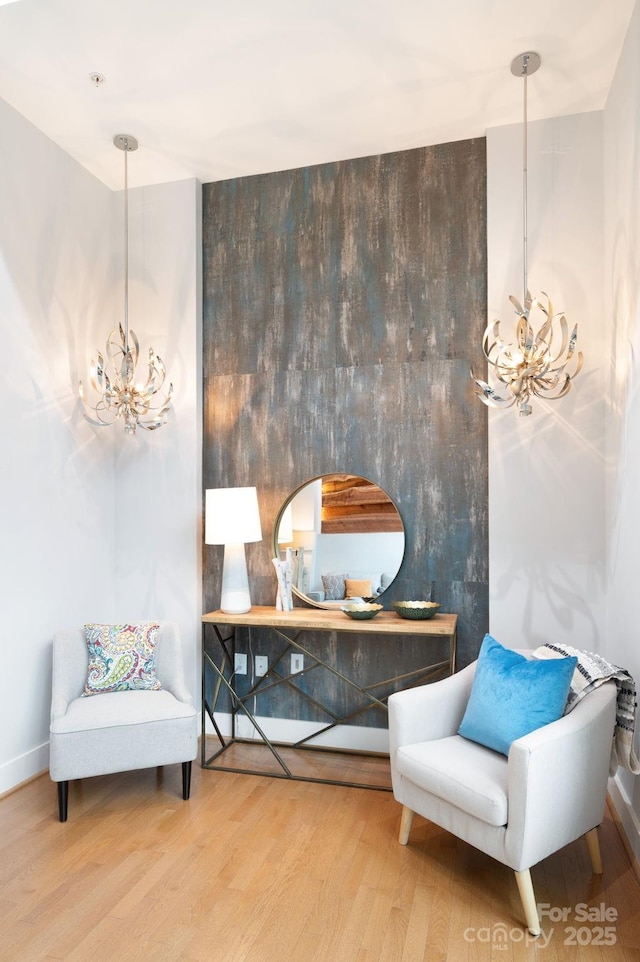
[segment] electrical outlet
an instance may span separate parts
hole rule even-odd
[[[235,673],[239,675],[247,675],[247,655],[242,653],[235,653],[234,668]]]
[[[291,673],[293,674],[301,672],[304,670],[304,655],[301,653],[291,653]]]
[[[255,655],[255,673],[258,677],[266,675],[268,671],[268,656]]]

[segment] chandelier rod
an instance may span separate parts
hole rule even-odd
[[[124,312],[125,334],[125,352],[128,353],[129,349],[129,331],[128,308],[129,266],[128,218],[128,146],[125,147],[124,154]]]
[[[528,55],[524,55],[523,62],[524,100],[523,119],[523,289],[523,298],[526,299],[528,288],[528,249],[527,245],[528,233],[528,145],[527,126],[528,122],[527,107],[527,84],[528,72],[527,67]]]
[[[125,354],[129,353],[128,291],[129,287],[129,235],[128,226],[129,222],[128,201],[128,152],[138,150],[138,142],[135,137],[125,134],[119,134],[114,137],[113,142],[116,147],[124,152],[124,280],[124,344]]]
[[[511,66],[511,73],[523,78],[524,87],[523,98],[523,173],[522,177],[523,191],[523,300],[526,300],[528,292],[528,90],[527,83],[529,75],[534,73],[539,69],[541,62],[540,56],[536,52],[530,51],[520,55],[513,60]]]

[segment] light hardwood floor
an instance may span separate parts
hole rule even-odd
[[[391,793],[201,770],[195,763],[190,802],[181,801],[180,766],[84,780],[70,785],[69,822],[58,823],[55,787],[44,775],[0,801],[0,959],[4,962],[63,960],[70,962],[310,962],[472,962],[493,959],[509,962],[522,960],[626,962],[640,961],[640,889],[616,828],[608,814],[600,831],[605,875],[592,876],[585,842],[578,841],[531,870],[538,902],[568,911],[566,922],[543,920],[543,935],[536,941],[526,935],[512,872],[416,816],[408,847],[397,844],[400,810]],[[618,914],[615,921],[582,921],[578,904]],[[600,937],[614,944],[597,946],[599,929],[612,928]]]

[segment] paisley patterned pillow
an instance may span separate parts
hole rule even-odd
[[[162,687],[156,676],[155,652],[159,623],[143,623],[139,625],[118,624],[112,625],[89,623],[84,626],[89,658],[88,672],[83,696],[109,692],[131,690],[157,690]]]

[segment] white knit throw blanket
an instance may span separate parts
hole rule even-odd
[[[617,698],[616,721],[613,739],[609,774],[614,775],[618,765],[635,774],[640,774],[640,763],[634,751],[634,738],[637,703],[635,681],[627,671],[608,662],[597,653],[581,651],[570,646],[561,644],[546,644],[536,649],[532,654],[536,659],[575,656],[578,660],[572,679],[564,713],[569,713],[581,699],[591,691],[610,680],[614,680],[617,687]]]

